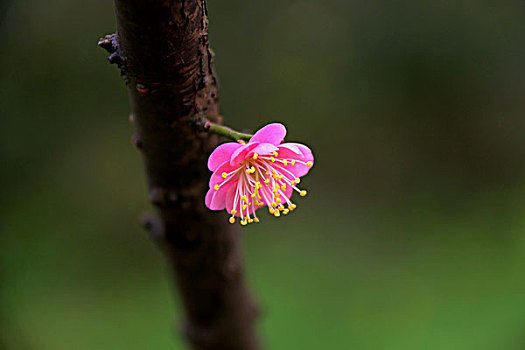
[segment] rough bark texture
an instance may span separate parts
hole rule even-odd
[[[159,210],[159,218],[143,218],[144,225],[148,228],[169,259],[185,310],[186,320],[183,332],[194,349],[259,349],[254,334],[254,317],[256,312],[244,283],[239,234],[235,226],[228,224],[225,214],[211,212],[204,207],[204,199],[209,173],[206,167],[207,157],[218,141],[216,137],[198,130],[193,120],[195,115],[203,115],[213,122],[219,122],[217,82],[213,70],[213,55],[208,42],[208,20],[205,0],[114,0],[117,20],[117,33],[100,40],[100,45],[111,53],[109,60],[119,66],[127,84],[132,111],[132,120],[137,130],[132,142],[142,151],[148,183],[150,200]]]

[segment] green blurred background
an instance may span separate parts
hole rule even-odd
[[[483,1],[232,0],[209,2],[210,35],[221,85],[221,109],[229,125],[250,131],[274,120],[288,125],[288,139],[306,143],[314,150],[317,165],[301,184],[310,192],[292,215],[276,219],[263,214],[263,223],[242,229],[249,282],[264,311],[258,327],[268,349],[419,349],[502,350],[525,349],[525,3],[521,1]],[[98,38],[115,30],[112,2],[105,0],[29,0],[1,2],[0,104],[1,108],[0,341],[0,349],[184,349],[176,332],[181,314],[162,256],[137,224],[138,213],[149,210],[140,155],[130,144],[129,106],[124,85],[116,67],[107,63],[107,54],[96,45]]]

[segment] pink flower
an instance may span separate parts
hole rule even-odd
[[[293,191],[297,191],[301,196],[305,196],[307,191],[297,188],[301,177],[306,175],[313,164],[313,156],[311,151],[307,146],[296,143],[282,143],[286,133],[286,129],[281,123],[273,123],[267,125],[256,132],[248,143],[225,143],[219,146],[213,151],[208,160],[208,167],[213,173],[209,182],[209,190],[204,201],[208,208],[214,210],[225,210],[232,215],[229,219],[230,223],[235,223],[235,217],[240,217],[242,226],[259,220],[255,213],[257,209],[268,206],[270,213],[277,217],[282,213],[286,215],[297,207],[290,201]]]

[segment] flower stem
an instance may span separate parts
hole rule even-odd
[[[245,141],[249,141],[253,135],[239,132],[231,129],[231,128],[224,126],[209,121],[205,121],[204,128],[207,132],[219,135],[230,139],[234,141],[238,141],[241,140]]]

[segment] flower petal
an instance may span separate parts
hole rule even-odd
[[[280,123],[271,123],[258,130],[250,140],[249,143],[257,142],[266,143],[270,143],[275,145],[279,145],[283,141],[287,131],[284,125]]]
[[[233,208],[235,196],[237,188],[237,186],[231,186],[226,194],[225,203],[226,211],[230,214]],[[240,216],[238,212],[236,216]]]
[[[309,161],[313,161],[313,154],[307,152],[307,157],[304,156],[302,151],[300,155],[291,150],[287,147],[280,147],[278,153],[278,159],[288,159],[288,166],[280,165],[276,166],[282,167],[292,173],[297,177],[301,177],[307,174],[311,168],[306,165],[301,163],[305,163]],[[293,166],[290,161],[290,160],[297,160]],[[304,147],[309,150],[305,145]]]
[[[259,155],[269,155],[276,151],[278,151],[278,147],[272,144],[268,143],[259,143],[257,147],[246,153],[246,158],[253,156],[253,154],[257,153]]]
[[[246,159],[248,153],[259,145],[259,141],[255,143],[250,143],[243,145],[234,152],[231,156],[230,160],[230,164],[233,166],[239,165],[244,159]]]
[[[298,155],[303,155],[303,154],[300,149],[291,143],[284,143],[280,145],[279,144],[279,149],[285,148],[297,154]]]
[[[298,149],[303,156],[305,161],[313,161],[314,159],[313,154],[309,147],[303,144],[297,143],[284,143],[279,146],[279,148],[283,147],[291,150],[295,152],[295,153],[299,153],[297,151]]]
[[[244,145],[240,144],[231,142],[229,143],[225,143],[217,147],[211,154],[208,160],[208,167],[210,171],[215,171],[220,165],[226,161],[229,161],[233,153]]]
[[[226,205],[226,200],[227,194],[231,188],[235,188],[234,183],[227,183],[217,190],[211,188],[208,192],[205,199],[205,203],[208,208],[212,210],[220,210],[225,209]]]
[[[218,167],[216,169],[210,178],[209,185],[210,188],[212,188],[217,184],[219,184],[226,180],[221,176],[223,172],[229,173],[239,168],[237,167],[239,166],[231,166],[229,160],[227,160]],[[229,182],[234,182],[238,181],[238,175],[234,174],[233,173],[233,178],[228,181]]]

